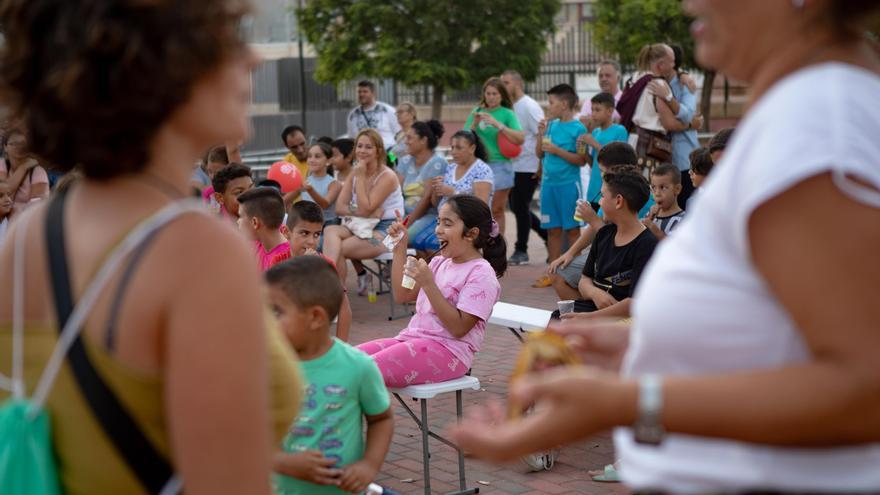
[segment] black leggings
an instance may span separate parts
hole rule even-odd
[[[545,242],[547,239],[547,234],[545,230],[540,227],[540,219],[531,211],[530,206],[537,184],[537,179],[533,178],[534,174],[530,172],[515,172],[514,186],[510,194],[509,199],[510,207],[516,218],[516,236],[515,251],[527,252],[528,239],[530,230],[534,230]]]

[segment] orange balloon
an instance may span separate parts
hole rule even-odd
[[[281,185],[281,189],[284,194],[295,190],[301,187],[303,183],[303,178],[296,165],[285,161],[279,161],[272,164],[267,174],[267,178],[276,181]]]

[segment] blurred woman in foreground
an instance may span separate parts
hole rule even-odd
[[[462,448],[497,462],[573,441],[615,426],[615,444],[622,461],[622,478],[630,489],[684,492],[771,490],[776,491],[877,492],[880,484],[880,387],[875,354],[880,345],[877,281],[880,277],[880,140],[880,57],[864,33],[866,22],[876,18],[880,4],[872,0],[833,1],[829,0],[691,0],[683,3],[695,20],[692,28],[699,63],[751,84],[752,105],[702,195],[700,210],[658,249],[639,284],[632,327],[570,322],[556,330],[571,337],[589,363],[602,364],[621,375],[592,368],[565,369],[531,377],[511,390],[520,399],[545,403],[539,412],[518,423],[491,423],[491,416],[464,423],[454,432]]]

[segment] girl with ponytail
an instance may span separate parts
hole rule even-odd
[[[393,252],[392,277],[393,296],[398,303],[416,301],[416,312],[405,329],[395,337],[367,342],[356,347],[373,357],[388,387],[402,387],[410,385],[441,382],[461,377],[470,369],[474,355],[479,349],[484,337],[486,323],[499,296],[501,288],[497,278],[502,276],[506,268],[506,244],[486,202],[471,195],[450,196],[440,208],[436,232],[441,248],[430,262],[412,259],[407,265],[408,233],[400,219],[389,228],[389,235],[402,235]],[[404,273],[416,281],[412,290],[401,286]]]

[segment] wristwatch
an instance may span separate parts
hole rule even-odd
[[[671,92],[663,99],[667,102],[671,102],[673,99],[673,95]]]
[[[662,378],[658,375],[649,374],[642,376],[639,380],[638,417],[633,428],[635,442],[640,444],[657,446],[661,444],[665,436],[665,430],[661,422],[662,408]]]

